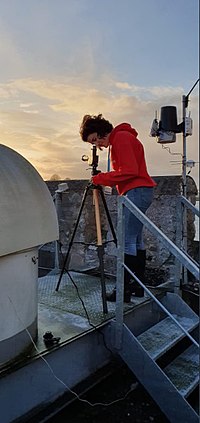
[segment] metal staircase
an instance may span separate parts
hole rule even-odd
[[[199,352],[197,344],[195,340],[190,346],[180,351],[179,343],[186,337],[185,333],[181,330],[180,325],[184,329],[190,333],[198,327],[199,321],[198,317],[180,297],[172,293],[167,293],[163,301],[164,305],[170,312],[179,325],[179,326],[169,317],[164,318],[141,334],[137,336],[125,325],[123,325],[122,339],[122,343],[118,353],[159,406],[171,423],[195,423],[199,422],[199,416],[189,403],[187,398],[199,384]],[[177,346],[178,355],[172,358],[168,364],[162,368],[159,362],[162,357],[166,356],[165,362],[167,360],[167,356]]]
[[[199,266],[190,259],[185,252],[180,249],[170,240],[132,203],[126,198],[120,197],[118,203],[118,252],[117,277],[116,320],[111,323],[111,330],[115,339],[111,347],[114,351],[118,353],[159,406],[171,423],[199,423],[199,417],[196,411],[189,402],[189,396],[197,387],[199,383],[199,346],[197,342],[199,321],[199,317],[182,299],[177,293],[167,292],[160,301],[152,293],[123,262],[124,240],[124,230],[123,207],[128,207],[131,212],[154,234],[185,268],[190,271],[199,280]],[[124,322],[123,309],[123,292],[124,268],[128,271],[135,280],[143,287],[146,294],[151,297],[155,316],[155,320],[151,327],[141,333],[135,333],[132,324],[129,328]]]

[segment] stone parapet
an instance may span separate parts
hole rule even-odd
[[[176,234],[177,220],[177,200],[182,191],[182,178],[179,176],[158,176],[153,178],[158,183],[154,191],[154,199],[146,214],[174,243],[176,239]],[[98,268],[99,264],[96,245],[97,239],[92,189],[89,189],[86,197],[74,240],[72,244],[70,258],[70,269],[78,270]],[[81,205],[83,204],[84,194],[89,181],[84,180],[67,180],[68,191],[61,193],[57,196],[57,203],[59,223],[61,252],[60,255],[60,265],[61,267],[74,231]],[[163,246],[160,241],[154,236],[144,227],[144,239],[147,251],[147,267],[154,268],[156,267],[167,271],[170,276],[173,276],[175,259]],[[116,259],[117,253],[115,245],[105,211],[100,198],[99,199],[102,230],[102,236],[105,250],[104,259],[105,271],[109,274],[116,274]],[[106,202],[115,231],[117,231],[117,199],[118,195],[116,189],[112,189],[112,194],[105,194]],[[188,211],[188,249],[192,256],[193,243],[195,235],[194,214]],[[196,184],[192,178],[188,175],[187,180],[187,198],[195,205],[197,190]],[[59,184],[67,181],[46,181],[47,185],[53,197],[54,196]],[[41,249],[41,254],[45,252],[54,255],[54,244],[47,244]]]

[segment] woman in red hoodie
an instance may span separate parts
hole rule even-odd
[[[114,171],[99,173],[92,177],[92,181],[95,185],[116,186],[117,190],[120,195],[126,195],[144,214],[152,202],[153,196],[153,188],[156,184],[149,175],[147,170],[143,145],[137,137],[138,133],[127,123],[122,123],[113,128],[113,125],[100,114],[96,116],[88,115],[84,115],[80,129],[80,133],[82,140],[97,146],[99,148],[110,146],[111,164]],[[125,206],[125,253],[124,262],[139,279],[144,283],[144,276],[146,256],[142,236],[143,225]],[[129,302],[132,295],[142,297],[144,294],[144,290],[139,284],[132,280],[130,275],[125,269],[124,276],[124,301]],[[107,301],[116,301],[116,288],[110,293],[106,294]]]

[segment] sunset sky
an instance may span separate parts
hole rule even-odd
[[[198,0],[41,0],[0,0],[0,142],[16,150],[32,163],[46,181],[55,173],[63,179],[90,179],[90,173],[87,164],[81,160],[82,154],[90,154],[90,146],[80,140],[79,128],[83,115],[101,113],[115,125],[127,121],[135,127],[144,146],[149,171],[152,176],[181,174],[181,164],[172,161],[181,161],[182,147],[182,134],[177,134],[177,142],[165,146],[170,148],[170,152],[157,143],[156,139],[149,136],[151,125],[157,109],[159,115],[161,106],[172,105],[177,107],[178,123],[182,122],[182,96],[187,95],[199,76],[199,35],[198,21],[199,17]],[[191,93],[187,114],[191,111],[193,122],[193,135],[187,138],[187,160],[199,161],[198,144],[198,102],[199,83]],[[106,170],[107,151],[100,153],[99,169]],[[191,174],[198,181],[199,164],[197,162]]]

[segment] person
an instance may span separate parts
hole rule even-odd
[[[147,169],[144,150],[142,143],[137,137],[139,133],[128,123],[121,123],[115,127],[100,114],[98,115],[85,115],[80,126],[80,135],[83,141],[87,142],[94,145],[100,149],[110,147],[110,157],[113,170],[108,172],[100,172],[92,177],[92,184],[97,185],[109,186],[111,187],[116,186],[118,193],[127,197],[131,201],[144,213],[149,207],[153,198],[153,189],[156,185],[155,181],[149,175]],[[143,224],[125,206],[125,241],[124,262],[131,271],[144,283],[144,277],[146,257],[146,252],[142,238]],[[129,302],[132,294],[139,297],[144,297],[144,288],[134,280],[126,269],[124,271],[124,302]],[[111,292],[106,294],[107,301],[116,301],[116,288]]]

